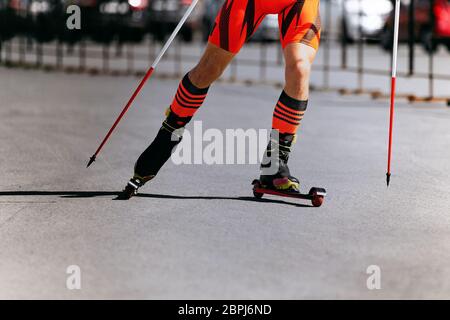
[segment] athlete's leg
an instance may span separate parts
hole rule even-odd
[[[275,108],[273,116],[273,128],[284,134],[296,134],[299,126],[307,107],[309,96],[309,88],[310,76],[312,64],[316,55],[316,49],[302,43],[291,43],[284,48],[285,66],[285,87]]]
[[[141,155],[135,165],[135,178],[139,178],[143,183],[154,177],[169,158],[174,148],[181,140],[182,130],[191,119],[205,100],[209,87],[214,81],[218,79],[232,59],[234,55],[212,44],[208,44],[204,53],[198,64],[185,76],[179,85],[177,92],[170,107],[167,112],[167,117],[156,138],[153,142]]]
[[[172,103],[166,113],[167,117],[163,123],[156,137],[150,145],[141,155],[135,165],[134,175],[118,199],[128,199],[136,193],[138,189],[148,181],[154,178],[170,157],[174,149],[181,141],[184,128],[204,102],[210,85],[218,79],[245,41],[245,35],[234,30],[242,26],[244,19],[243,9],[247,0],[228,0],[224,5],[218,16],[205,51],[199,62],[181,81]],[[228,16],[232,9],[234,13],[233,17]]]
[[[317,52],[315,48],[301,43],[291,43],[285,47],[284,51],[285,65],[285,85],[284,90],[287,95],[295,99],[306,101],[309,97],[309,87],[311,68]]]
[[[208,88],[221,74],[246,41],[255,31],[265,15],[261,10],[261,0],[227,0],[220,11],[218,15],[205,52],[200,61],[182,80],[171,105],[167,113],[167,117],[153,142],[139,158],[135,166],[135,173],[120,198],[127,199],[137,192],[138,188],[155,176],[164,164],[170,157],[173,150],[181,141],[183,129],[192,118],[207,96]]]
[[[128,183],[124,191],[119,195],[118,199],[126,200],[135,195],[140,187],[150,180],[154,178],[165,163],[167,162],[176,146],[180,143],[183,135],[183,130],[203,103],[206,97],[210,85],[217,80],[233,58],[234,54],[209,43],[206,48],[198,64],[189,72],[184,77],[180,83],[177,91],[172,103],[166,112],[166,117],[156,137],[150,145],[140,156],[135,164],[133,177]]]
[[[212,44],[208,43],[206,47],[205,51],[197,65],[190,71],[188,72],[180,83],[176,94],[170,107],[170,111],[180,117],[193,117],[195,113],[205,100],[208,90],[210,85],[219,78],[235,55]]]
[[[320,29],[319,2],[314,0],[293,3],[279,14],[280,26],[280,33],[286,65],[285,76],[286,84],[273,113],[272,127],[274,131],[263,160],[261,179],[263,184],[280,189],[298,190],[298,179],[292,177],[287,164],[292,147],[295,142],[297,132],[308,105],[309,93],[309,82],[312,65],[319,45]],[[275,175],[273,167],[274,162],[278,166]],[[274,138],[275,132],[278,137]]]

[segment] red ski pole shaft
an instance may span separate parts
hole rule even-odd
[[[106,143],[109,139],[115,129],[125,114],[131,106],[133,102],[151,76],[159,62],[169,47],[192,12],[199,1],[200,0],[193,0],[191,4],[167,41],[156,58],[152,65],[147,72],[137,88],[134,92],[122,111],[110,129],[98,148],[94,154],[90,159],[87,166],[88,168],[96,159],[96,158]]]
[[[388,153],[388,158],[386,178],[387,185],[388,187],[390,183],[391,173],[392,149],[393,133],[394,117],[395,109],[396,83],[397,68],[398,48],[400,10],[401,0],[396,0],[395,8],[394,23],[393,51],[392,62],[392,69],[391,90],[390,109],[389,130]]]
[[[394,76],[391,81],[391,90],[390,109],[389,130],[388,150],[388,154],[387,175],[387,184],[389,187],[391,172],[391,166],[392,152],[393,130],[394,119],[395,105],[396,79]]]
[[[154,69],[152,66],[147,72],[137,88],[132,95],[122,111],[110,129],[92,157],[91,157],[87,166],[88,167],[93,163],[100,152],[121,120],[125,114],[131,106],[135,99],[142,89],[145,84],[151,76],[153,73]]]

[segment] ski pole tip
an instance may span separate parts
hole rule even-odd
[[[96,157],[94,154],[90,159],[88,163],[86,168],[89,168],[94,161],[95,163]]]
[[[389,187],[390,183],[391,174],[389,173],[386,174],[386,179],[387,187]]]

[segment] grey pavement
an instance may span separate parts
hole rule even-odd
[[[156,179],[142,189],[143,195],[128,202],[111,201],[131,175],[134,161],[151,140],[159,127],[165,107],[169,104],[178,81],[156,79],[147,85],[95,164],[86,170],[86,163],[138,81],[135,77],[72,75],[0,68],[0,298],[58,298],[231,299],[311,299],[450,298],[450,109],[440,105],[399,103],[396,118],[392,185],[386,189],[385,177],[388,112],[387,101],[372,101],[365,97],[343,97],[330,93],[314,93],[291,162],[292,171],[301,178],[304,191],[313,186],[325,187],[329,194],[323,207],[313,208],[301,201],[268,197],[261,201],[253,200],[250,182],[258,175],[258,165],[167,165]],[[218,83],[211,90],[206,103],[197,116],[205,128],[268,128],[279,91],[270,86],[249,87]],[[81,269],[82,289],[69,291],[66,287],[66,267],[77,264]],[[366,270],[372,264],[381,268],[381,290],[368,290]]]

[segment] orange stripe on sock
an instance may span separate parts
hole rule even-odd
[[[182,89],[184,93],[190,97],[190,98],[195,99],[205,99],[207,95],[208,94],[200,95],[195,95],[190,93],[184,86],[182,82],[180,82],[179,90],[180,89]]]
[[[188,103],[201,104],[205,100],[204,98],[196,99],[191,98],[185,94],[182,90],[178,90],[177,93],[182,99]]]
[[[173,112],[180,117],[192,117],[195,113],[200,107],[203,103],[207,95],[208,94],[197,95],[192,93],[188,90],[186,88],[183,84],[184,79],[180,83],[175,96],[172,102],[171,107],[172,112]]]
[[[283,115],[287,118],[296,121],[301,121],[303,117],[303,115],[291,115],[293,114],[279,107],[276,107],[275,112],[277,112]]]
[[[289,118],[283,114],[280,113],[276,111],[275,110],[274,115],[275,117],[275,115],[280,118],[284,121],[288,123],[290,125],[298,126],[301,123],[299,122],[301,121],[290,118]]]
[[[305,112],[306,111],[302,111],[296,110],[292,108],[287,106],[280,101],[278,101],[278,103],[281,107],[285,108],[291,112],[297,114],[304,114]]]
[[[201,106],[199,105],[192,105],[186,104],[177,97],[179,96],[176,96],[174,100],[175,100],[177,104],[181,107],[189,109],[197,109]]]
[[[185,107],[178,102],[176,97],[175,97],[171,105],[171,109],[174,113],[180,117],[192,117],[195,113],[199,107],[195,107],[189,108]]]
[[[178,92],[175,98],[179,100],[179,104],[183,106],[194,107],[200,107],[202,103],[200,102],[192,102],[186,101]]]
[[[293,117],[301,118],[303,117],[305,113],[303,112],[296,113],[292,112],[278,104],[277,105],[275,108],[277,110],[283,111],[285,113]]]
[[[299,126],[295,125],[292,125],[283,120],[279,119],[274,116],[273,119],[272,124],[272,128],[278,130],[280,133],[285,134],[294,134],[296,133]]]
[[[195,113],[198,110],[196,109],[191,109],[185,108],[181,106],[175,101],[171,104],[171,109],[177,116],[182,117],[192,117]]]

